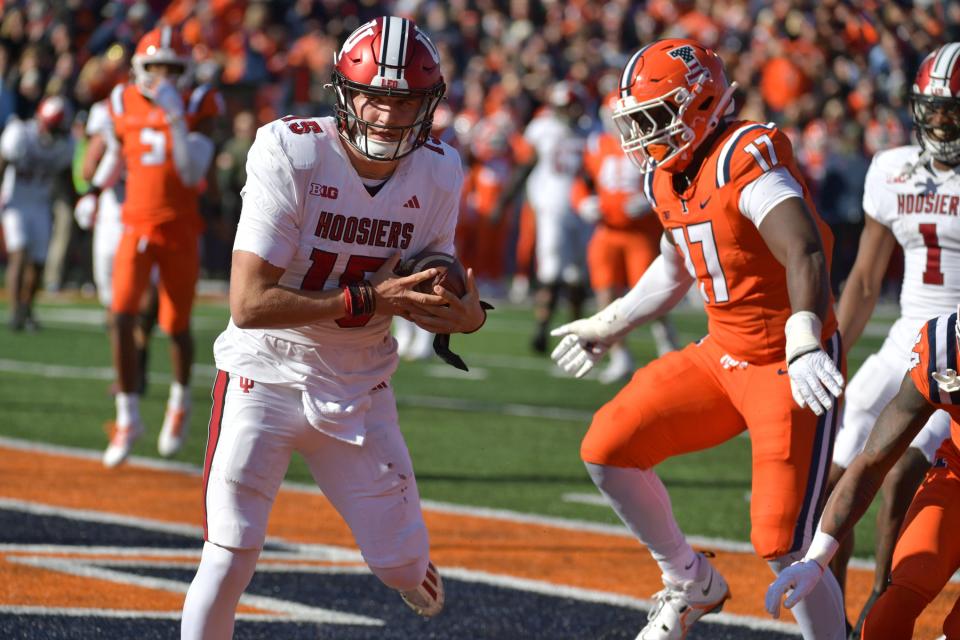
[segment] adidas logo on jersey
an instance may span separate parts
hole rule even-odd
[[[421,208],[419,201],[416,195],[412,196],[403,206],[403,208],[414,208],[418,209]]]

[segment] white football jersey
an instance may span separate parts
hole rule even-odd
[[[115,134],[107,100],[103,100],[91,105],[86,124],[86,133],[89,138],[97,134],[102,137],[106,145],[105,154],[121,154],[120,146]],[[125,182],[123,173],[116,184],[101,193],[97,215],[97,227],[106,225],[119,228],[121,224],[120,214]]]
[[[527,180],[526,186],[527,198],[538,214],[553,214],[558,215],[572,211],[570,200],[570,193],[574,180],[580,169],[585,141],[584,135],[549,111],[547,111],[532,120],[524,132],[524,139],[535,148],[537,155],[537,163]]]
[[[55,176],[71,164],[73,153],[73,141],[69,137],[59,136],[48,142],[43,142],[36,120],[23,121],[13,117],[7,123],[0,138],[0,154],[8,164],[3,176],[3,182],[0,188],[0,198],[9,207],[21,209],[50,208],[51,188]]]
[[[376,271],[390,256],[399,251],[404,260],[428,249],[452,254],[463,179],[460,157],[453,148],[435,139],[401,160],[393,176],[371,197],[344,151],[333,118],[283,118],[260,128],[247,157],[247,181],[233,250],[248,251],[285,270],[279,284],[298,290],[337,290]],[[287,383],[306,388],[323,377],[327,395],[347,398],[387,379],[396,365],[395,344],[389,335],[390,317],[377,314],[371,318],[326,320],[295,328],[258,330],[239,329],[231,322],[214,347],[218,368],[264,382]],[[350,354],[357,354],[351,365]]]
[[[901,313],[904,318],[922,320],[953,311],[960,297],[960,188],[960,170],[938,171],[928,160],[916,165],[921,151],[918,146],[903,146],[878,153],[872,160],[865,181],[863,207],[866,214],[891,230],[904,251],[905,265],[900,301]]]

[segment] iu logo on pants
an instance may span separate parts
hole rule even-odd
[[[240,377],[239,380],[239,385],[241,389],[242,389],[244,393],[249,393],[254,386],[254,381],[248,378]]]

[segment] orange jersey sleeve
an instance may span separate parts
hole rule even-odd
[[[784,326],[792,311],[788,293],[786,270],[769,249],[754,222],[740,211],[740,199],[745,187],[775,167],[785,167],[801,186],[807,206],[816,218],[828,261],[832,248],[832,236],[828,227],[819,220],[809,193],[796,167],[790,142],[775,126],[753,122],[732,122],[712,145],[693,183],[682,194],[675,191],[671,175],[659,170],[645,176],[645,190],[666,230],[670,233],[688,268],[694,274],[708,314],[710,335],[734,357],[749,362],[761,364],[783,360],[785,347]],[[837,330],[831,298],[821,337],[827,339]]]

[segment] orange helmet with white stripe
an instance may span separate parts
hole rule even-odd
[[[643,47],[632,56],[621,74],[619,86],[619,102],[614,112],[614,119],[621,134],[621,144],[624,151],[643,172],[659,168],[678,173],[688,166],[697,148],[727,115],[732,115],[734,109],[733,94],[737,84],[727,82],[722,61],[717,54],[690,39],[664,39]]]
[[[151,97],[155,90],[159,78],[146,68],[151,65],[165,65],[179,69],[178,78],[183,78],[191,62],[189,51],[181,38],[179,31],[169,26],[161,26],[146,33],[139,41],[132,59],[132,64],[136,86],[146,97]]]

